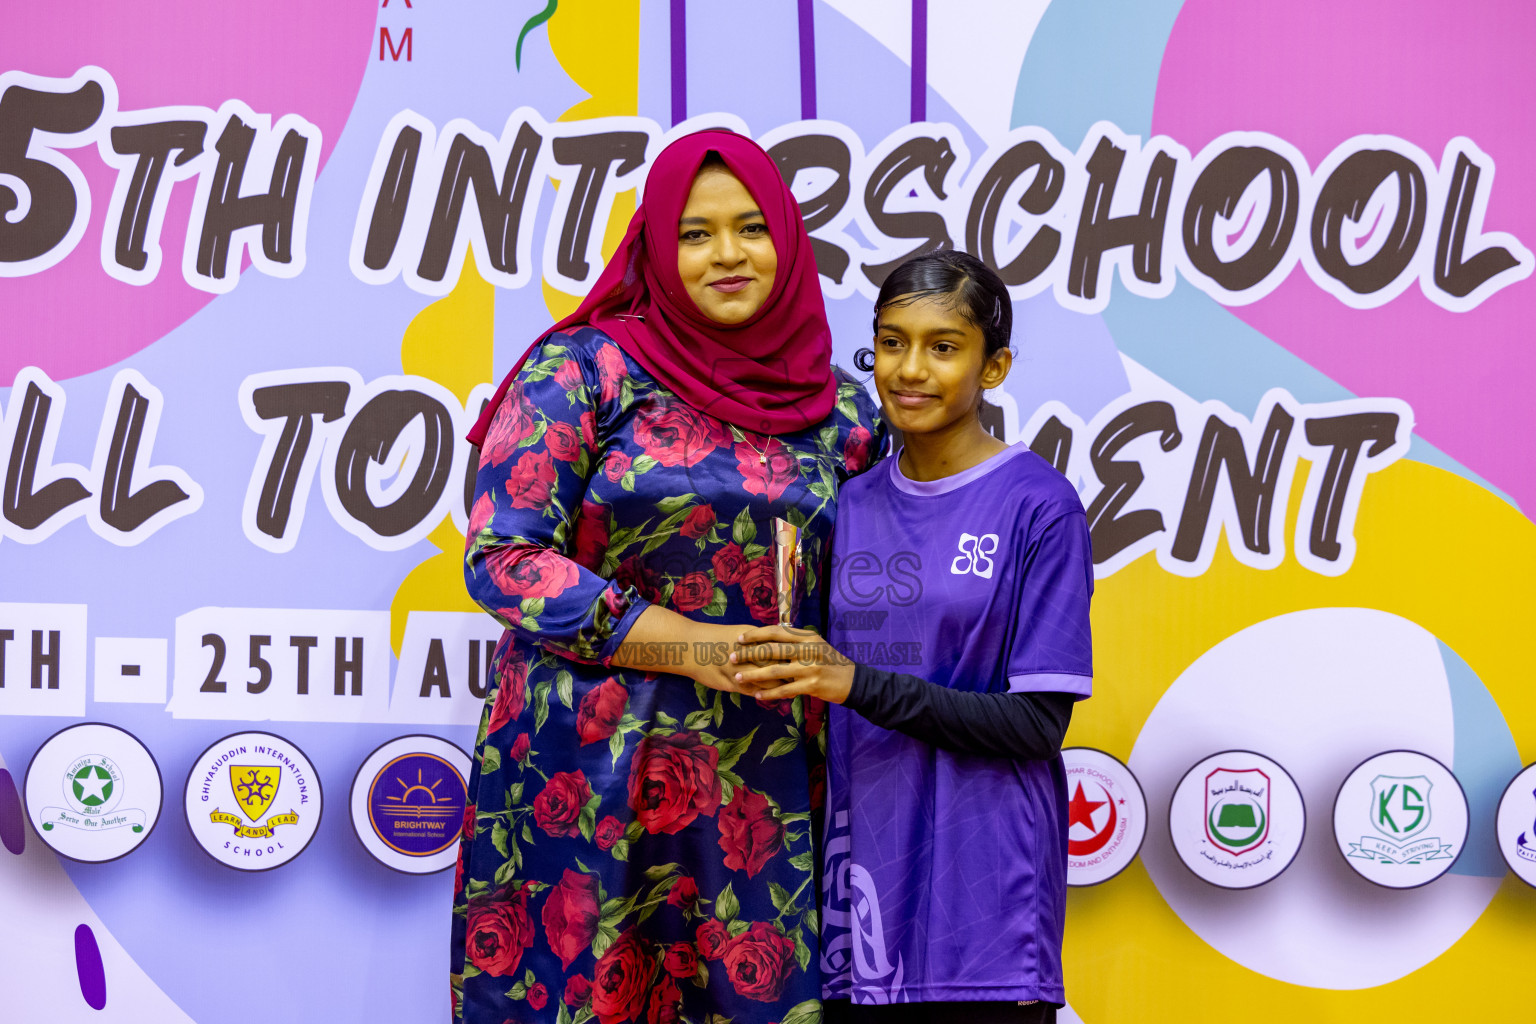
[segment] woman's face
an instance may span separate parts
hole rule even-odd
[[[874,378],[887,420],[905,434],[933,433],[949,428],[968,416],[974,416],[984,389],[1001,385],[1011,365],[1011,355],[1005,347],[988,358],[983,332],[955,309],[948,296],[931,296],[904,303],[900,297],[880,311],[874,343],[875,358]]]
[[[764,218],[755,200],[737,177],[722,167],[707,167],[696,176],[678,226],[678,268],[681,281],[693,301],[707,317],[722,324],[738,324],[750,318],[762,307],[772,290],[777,268],[777,255]]]

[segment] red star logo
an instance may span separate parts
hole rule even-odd
[[[1091,801],[1086,798],[1083,789],[1082,783],[1078,782],[1074,793],[1069,803],[1069,828],[1074,825],[1080,824],[1092,830],[1094,826],[1092,819],[1093,812],[1104,805],[1107,801]]]

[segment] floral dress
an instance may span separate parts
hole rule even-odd
[[[583,327],[547,338],[531,355],[495,416],[481,452],[465,574],[473,597],[507,627],[493,661],[475,754],[455,888],[452,982],[455,1018],[479,1024],[543,1020],[562,1024],[756,1021],[803,1024],[820,1018],[815,869],[812,788],[821,788],[825,709],[812,698],[767,704],[705,688],[669,671],[681,653],[662,644],[646,653],[655,670],[622,669],[606,664],[640,612],[653,602],[700,621],[747,625],[777,621],[770,521],[778,516],[800,525],[808,594],[822,586],[839,484],[876,458],[885,438],[873,404],[860,384],[840,381],[835,409],[824,421],[799,433],[770,436],[745,432],[679,400],[597,329]],[[819,599],[802,599],[799,623],[823,628]]]

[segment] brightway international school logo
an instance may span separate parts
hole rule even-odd
[[[1449,771],[1432,757],[1412,751],[1392,751],[1370,758],[1351,773],[1340,790],[1335,809],[1336,838],[1348,863],[1361,875],[1378,884],[1395,888],[1407,888],[1425,884],[1443,874],[1458,856],[1467,833],[1467,805],[1459,785]]]
[[[349,801],[353,826],[360,842],[380,862],[393,869],[412,874],[426,874],[454,866],[466,804],[470,759],[462,749],[436,736],[418,735],[397,738],[382,745],[364,761],[354,779]]]
[[[309,759],[291,742],[268,733],[252,732],[232,735],[213,744],[199,756],[189,774],[184,797],[188,825],[199,845],[214,859],[236,869],[250,871],[269,870],[293,859],[306,848],[317,829],[323,805],[319,780]]]
[[[1146,831],[1146,804],[1142,791],[1130,769],[1109,754],[1090,748],[1067,748],[1062,751],[1069,797],[1068,810],[1068,885],[1085,886],[1098,884],[1118,874],[1137,856]]]
[[[1250,751],[1228,751],[1210,756],[1190,769],[1176,788],[1170,807],[1170,834],[1180,858],[1191,871],[1209,883],[1226,888],[1250,888],[1274,879],[1290,865],[1300,848],[1305,828],[1305,810],[1299,789],[1288,773],[1273,760]]]
[[[71,859],[96,863],[116,859],[139,847],[158,819],[162,794],[159,770],[148,750],[130,733],[102,723],[88,723],[61,730],[42,745],[30,764],[25,787],[27,803],[35,829],[52,850]]]
[[[1501,797],[1496,816],[1496,836],[1501,853],[1512,872],[1529,885],[1536,886],[1536,764],[1532,764],[1520,772],[1506,787]]]

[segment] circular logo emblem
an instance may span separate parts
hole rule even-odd
[[[398,738],[379,747],[363,762],[353,782],[349,801],[354,830],[365,849],[386,866],[406,873],[427,874],[454,866],[467,798],[467,778],[470,772],[470,757],[453,744],[434,736],[415,735]]]
[[[238,870],[261,871],[278,867],[302,853],[317,831],[322,809],[321,783],[310,761],[297,746],[280,737],[264,732],[237,733],[215,742],[196,759],[188,776],[184,798],[188,826],[199,845],[214,859]]]
[[[162,780],[155,759],[136,737],[117,727],[100,723],[86,723],[65,728],[43,743],[29,765],[24,788],[29,816],[38,834],[49,847],[62,856],[78,861],[101,862],[117,859],[137,848],[155,827],[162,805]]]
[[[1170,834],[1179,857],[1194,874],[1213,885],[1233,889],[1253,888],[1276,878],[1291,864],[1300,848],[1305,830],[1305,811],[1301,793],[1291,776],[1276,762],[1250,751],[1227,751],[1206,758],[1188,770],[1176,788],[1170,806]]]
[[[1369,881],[1389,888],[1413,888],[1435,880],[1451,867],[1463,849],[1468,832],[1468,805],[1463,791],[1452,773],[1439,761],[1423,753],[1399,750],[1375,755],[1356,767],[1341,785],[1334,807],[1334,830],[1339,849],[1354,870]]]
[[[1511,870],[1529,885],[1536,886],[1536,762],[1518,774],[1506,788],[1499,803],[1496,819],[1496,831],[1499,848]]]
[[[1062,751],[1068,791],[1068,884],[1072,886],[1092,886],[1112,878],[1128,866],[1138,853],[1146,832],[1146,806],[1143,792],[1131,771],[1116,758],[1094,748],[1069,748]]]

